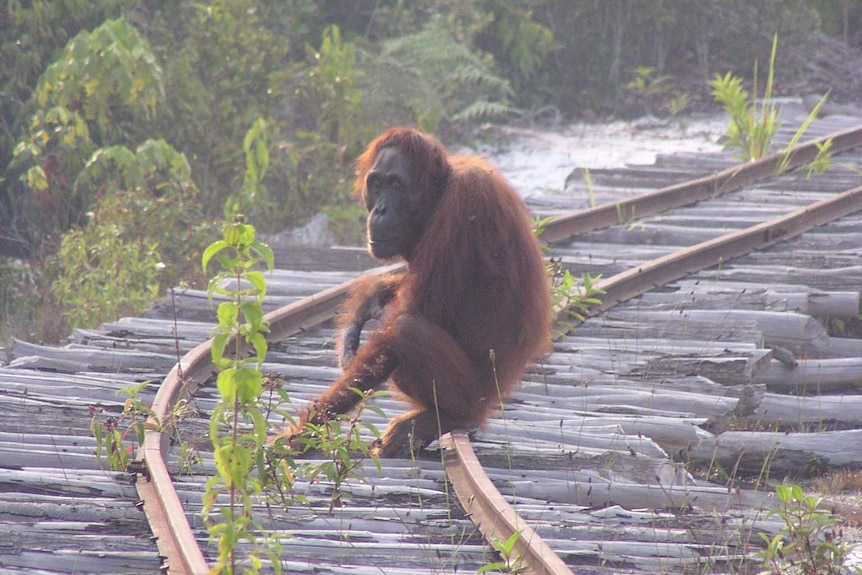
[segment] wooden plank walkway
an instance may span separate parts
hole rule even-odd
[[[556,344],[554,352],[532,370],[503,413],[475,436],[474,447],[488,474],[521,515],[576,573],[688,573],[712,564],[711,573],[729,572],[761,545],[757,532],[775,533],[780,525],[762,512],[770,487],[749,488],[769,460],[770,482],[801,471],[856,465],[862,460],[862,342],[858,321],[862,263],[862,215],[857,214],[765,251],[746,256],[657,289],[582,324]],[[0,570],[4,573],[154,573],[162,567],[128,474],[100,470],[89,426],[91,405],[118,416],[125,398],[119,390],[149,380],[142,397],[146,402],[178,356],[208,337],[212,314],[202,293],[191,291],[156,306],[143,318],[125,318],[96,330],[79,330],[68,347],[50,348],[18,342],[9,351],[11,361],[0,370],[0,530]],[[308,503],[261,511],[267,527],[283,535],[285,571],[293,573],[469,573],[495,558],[447,487],[439,455],[432,452],[417,461],[385,460],[379,472],[366,465],[367,481],[349,483],[346,506],[329,510],[330,486],[322,482],[299,486]],[[831,171],[810,177],[796,173],[701,204],[590,233],[553,248],[572,271],[608,276],[677,248],[766,219],[859,182],[862,150],[835,157]],[[337,375],[330,324],[272,346],[264,370],[283,376],[293,401],[302,406]],[[372,263],[355,251],[317,253],[309,258],[279,249],[279,270],[267,277],[272,308],[344,281]],[[678,154],[660,158],[656,165],[589,173],[598,203],[728,168],[735,160],[728,154],[705,156]],[[213,465],[205,450],[206,415],[215,404],[212,388],[204,387],[193,402],[194,412],[182,423],[183,439],[200,448],[201,461],[187,467],[178,449],[172,460],[178,491],[206,555],[213,556],[200,516],[200,493]],[[584,182],[576,172],[564,194],[530,198],[534,211],[550,214],[583,207]],[[860,124],[862,118],[830,116],[814,124],[814,136]],[[403,407],[386,398],[378,403],[391,418]],[[750,482],[725,482],[721,477],[734,471],[744,471]],[[694,479],[685,465],[715,480]],[[369,413],[366,418],[382,427],[386,422]]]

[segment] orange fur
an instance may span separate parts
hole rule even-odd
[[[318,412],[346,413],[359,400],[350,387],[369,390],[390,379],[401,396],[414,405],[414,410],[390,422],[380,453],[384,455],[403,454],[409,436],[419,446],[454,428],[480,425],[519,381],[528,363],[547,351],[550,344],[550,293],[541,252],[524,202],[507,181],[482,158],[449,155],[435,138],[408,128],[394,128],[377,137],[357,161],[356,194],[365,201],[365,178],[380,150],[394,145],[411,160],[411,183],[420,190],[426,217],[425,226],[408,256],[408,273],[360,283],[348,303],[343,328],[360,315],[363,323],[374,300],[385,294],[386,311],[380,328],[369,336],[339,378],[314,402]],[[309,418],[306,410],[299,423]]]

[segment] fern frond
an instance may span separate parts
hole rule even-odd
[[[473,122],[472,121],[497,119],[517,113],[516,109],[512,107],[498,102],[480,101],[476,101],[466,107],[452,116],[453,121]]]
[[[364,105],[375,107],[380,106],[381,113],[388,115],[393,110],[410,110],[414,114],[412,120],[431,130],[441,117],[454,121],[467,121],[499,117],[513,111],[506,99],[513,93],[509,81],[495,74],[487,61],[462,44],[457,42],[438,20],[433,20],[419,32],[390,40],[384,43],[379,54],[365,65],[366,74],[363,80]]]

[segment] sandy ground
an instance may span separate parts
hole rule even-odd
[[[616,168],[627,164],[646,165],[654,163],[657,155],[681,151],[696,152],[712,152],[722,149],[717,141],[727,128],[728,118],[723,113],[712,116],[674,118],[666,121],[647,118],[630,122],[618,121],[599,124],[575,124],[555,130],[508,127],[499,128],[505,143],[483,144],[472,150],[460,150],[464,153],[479,153],[496,165],[524,196],[563,192],[566,177],[576,168]]]

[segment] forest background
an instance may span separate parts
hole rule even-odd
[[[476,128],[488,122],[545,122],[651,114],[665,116],[713,107],[707,81],[728,71],[752,79],[756,62],[767,63],[774,34],[780,36],[778,94],[830,88],[832,101],[859,96],[838,86],[810,86],[810,52],[818,39],[829,38],[850,49],[862,44],[862,0],[177,0],[7,0],[0,9],[0,341],[14,337],[49,343],[59,343],[72,328],[93,326],[122,315],[140,313],[169,288],[198,283],[200,252],[233,214],[242,213],[263,232],[278,232],[323,212],[343,243],[361,243],[361,211],[350,197],[354,158],[381,129],[396,124],[417,125],[450,143],[478,137]]]

